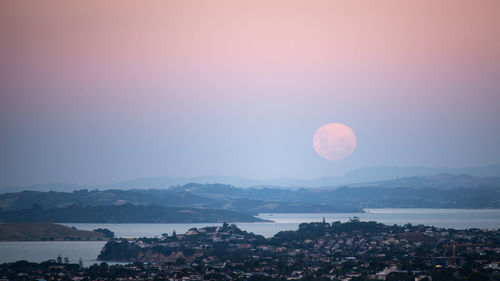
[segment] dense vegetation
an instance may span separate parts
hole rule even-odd
[[[274,189],[243,189],[219,184],[207,185],[190,184],[183,187],[174,188],[167,190],[117,190],[93,191],[83,190],[70,192],[47,192],[25,191],[16,193],[0,194],[0,208],[4,210],[15,210],[28,209],[35,205],[45,209],[59,207],[67,207],[73,205],[91,206],[110,205],[118,205],[128,203],[136,205],[155,205],[169,207],[184,207],[214,209],[225,209],[254,215],[259,213],[266,212],[284,213],[293,212],[362,212],[361,207],[339,201],[330,203],[321,201],[322,195],[304,190],[297,191]]]
[[[66,222],[79,223],[186,223],[209,222],[255,222],[261,220],[250,215],[226,210],[212,210],[192,208],[166,207],[154,205],[142,206],[136,206],[129,204],[124,205],[98,206],[78,206],[76,205],[64,208],[56,208],[44,209],[38,206],[29,209],[0,211],[0,219],[6,222],[57,222],[62,223]]]
[[[351,187],[312,189],[301,188],[296,190],[272,188],[238,188],[233,186],[220,184],[188,184],[167,189],[117,190],[90,191],[85,189],[72,192],[45,192],[25,191],[16,193],[0,194],[0,207],[3,211],[29,209],[35,204],[44,209],[68,207],[74,205],[88,206],[121,205],[128,203],[135,205],[155,205],[169,207],[180,207],[214,209],[223,209],[255,215],[259,213],[291,213],[346,212],[350,213],[361,212],[363,208],[500,208],[500,181],[495,178],[478,178],[467,176],[440,175],[432,177],[414,177],[376,183],[369,185],[358,185]]]
[[[213,200],[192,194],[179,192],[172,192],[165,190],[107,190],[103,191],[82,189],[82,190],[71,192],[58,192],[52,191],[48,192],[30,191],[25,191],[13,193],[0,194],[0,208],[4,210],[9,210],[30,209],[35,203],[43,208],[66,207],[73,205],[91,206],[104,205],[117,205],[127,203],[131,203],[137,205],[156,205],[172,207],[176,207],[193,206],[191,207],[203,206],[209,208],[216,208],[217,204],[213,204]]]

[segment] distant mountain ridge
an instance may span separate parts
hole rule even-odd
[[[71,192],[46,192],[26,191],[15,193],[0,194],[0,214],[12,211],[32,209],[36,212],[37,209],[66,208],[77,206],[122,206],[128,204],[135,206],[148,206],[153,205],[169,207],[228,210],[253,215],[260,213],[346,213],[362,212],[364,208],[500,208],[500,177],[476,177],[465,175],[440,174],[432,176],[399,178],[394,180],[354,184],[337,187],[287,189],[267,188],[243,188],[222,184],[204,184],[192,183],[181,186],[174,186],[167,189],[91,190],[82,190]]]
[[[425,188],[448,189],[459,189],[464,188],[468,189],[473,188],[500,188],[500,177],[476,177],[465,174],[455,175],[447,173],[429,176],[419,176],[407,177],[389,180],[365,183],[350,184],[345,186],[354,187],[373,187],[396,188]]]
[[[97,189],[101,190],[112,189],[165,189],[174,186],[182,186],[190,183],[207,184],[224,184],[247,188],[251,187],[260,188],[268,187],[278,189],[282,188],[287,189],[309,188],[322,187],[334,187],[338,186],[381,181],[387,181],[411,177],[426,177],[441,174],[452,174],[459,175],[464,174],[476,177],[500,177],[500,164],[481,167],[461,168],[431,168],[418,166],[404,167],[370,167],[353,170],[342,176],[328,176],[315,179],[311,179],[279,178],[267,180],[256,180],[239,177],[223,176],[174,177],[159,177],[139,178],[106,185],[84,185],[65,183],[40,184],[36,185],[15,187],[6,187],[0,188],[0,193],[18,192],[23,190],[42,191],[71,191],[83,189]]]
[[[356,169],[349,172],[343,177],[348,181],[355,182],[384,181],[393,179],[411,177],[421,177],[432,176],[441,174],[468,175],[475,177],[500,177],[500,164],[491,165],[480,167],[465,167],[461,168],[445,167],[436,167],[432,168],[420,166],[396,167],[387,166],[360,168],[362,169]]]
[[[286,177],[267,180],[255,180],[237,177],[215,176],[204,176],[188,178],[170,178],[166,177],[150,178],[142,178],[116,183],[111,186],[117,188],[129,187],[132,188],[164,188],[176,185],[184,185],[190,183],[211,184],[216,183],[232,185],[246,188],[250,187],[291,188],[291,189],[303,187],[304,188],[347,185],[356,183],[382,181],[408,177],[420,177],[431,176],[441,174],[466,174],[475,177],[500,177],[500,164],[481,167],[461,168],[449,168],[445,167],[435,168],[431,168],[418,166],[402,167],[370,167],[353,170],[342,176],[327,176],[314,179],[299,179]]]

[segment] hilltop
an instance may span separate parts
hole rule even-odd
[[[210,184],[206,185],[196,184],[188,184],[181,187],[176,187],[166,190],[157,189],[143,190],[117,190],[93,191],[83,190],[72,192],[47,192],[25,191],[16,193],[0,194],[0,207],[4,210],[20,210],[38,207],[43,209],[54,208],[66,208],[74,205],[91,206],[122,205],[126,204],[139,205],[155,205],[167,207],[181,207],[211,209],[221,209],[254,215],[259,213],[272,212],[359,212],[363,210],[357,206],[338,201],[333,203],[321,202],[322,195],[303,189],[295,191],[280,189],[244,189],[222,184]]]
[[[333,188],[300,188],[295,190],[271,188],[243,188],[221,184],[202,184],[192,183],[167,189],[99,190],[90,191],[85,189],[72,192],[47,192],[25,191],[16,193],[0,194],[0,217],[7,221],[19,221],[20,217],[37,221],[68,222],[84,221],[89,222],[108,221],[133,222],[181,222],[254,221],[253,215],[261,213],[358,213],[367,208],[500,208],[500,177],[475,177],[468,175],[439,174],[434,176],[402,178],[386,181],[363,183]],[[118,214],[111,216],[111,210],[121,210],[132,212],[127,221]],[[180,210],[189,210],[190,215],[177,216],[178,220],[174,221],[173,214]],[[140,214],[148,208],[156,212],[154,219],[144,214],[142,219]],[[94,216],[85,216],[83,212],[86,207]],[[37,218],[43,214],[45,218]]]
[[[190,177],[147,177],[131,179],[108,184],[90,184],[86,185],[60,182],[43,184],[35,184],[23,186],[16,186],[0,185],[0,193],[10,193],[24,191],[24,190],[45,192],[49,191],[70,192],[84,189],[95,190],[118,190],[141,189],[166,189],[175,186],[181,186],[192,183],[203,184],[220,184],[236,186],[244,188],[259,188],[288,189],[295,190],[299,188],[311,188],[332,187],[362,183],[388,181],[404,178],[419,177],[428,177],[441,174],[468,175],[475,177],[500,177],[500,164],[480,167],[460,167],[456,168],[444,167],[405,166],[401,167],[387,166],[378,166],[361,168],[352,170],[343,175],[325,176],[312,179],[303,179],[288,177],[275,178],[266,180],[259,180],[240,177],[211,175]]]

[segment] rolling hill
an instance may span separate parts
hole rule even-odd
[[[49,223],[7,223],[5,224],[0,224],[0,241],[49,241],[72,240],[104,240],[106,239],[103,233],[92,231],[77,230],[73,228],[57,224]]]

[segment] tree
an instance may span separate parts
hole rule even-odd
[[[115,236],[114,232],[113,232],[108,229],[104,228],[105,229],[101,228],[96,229],[92,230],[95,232],[103,233],[106,238],[113,239]]]
[[[358,223],[360,222],[360,218],[356,216],[355,216],[349,220],[351,221],[349,222]]]

